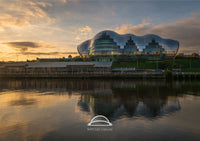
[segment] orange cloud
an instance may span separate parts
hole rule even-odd
[[[75,52],[72,51],[67,49],[67,47],[57,46],[52,45],[45,42],[39,41],[13,41],[11,42],[4,42],[0,43],[0,47],[2,48],[0,59],[0,61],[17,61],[22,60],[24,61],[28,59],[34,59],[37,57],[44,58],[48,57],[46,58],[58,58],[67,57],[70,53],[72,56],[76,56]]]
[[[91,37],[93,33],[93,31],[91,27],[89,26],[84,26],[86,27],[82,27],[78,28],[78,29],[75,33],[76,35],[75,40],[79,41],[79,42],[87,39]]]
[[[0,28],[3,28],[9,26],[16,26],[20,27],[29,25],[29,22],[24,19],[18,18],[19,17],[14,17],[11,15],[6,14],[4,15],[0,15]]]
[[[16,0],[16,2],[12,2],[6,1],[1,3],[0,6],[3,7],[0,14],[0,27],[1,29],[14,26],[19,27],[27,26],[31,24],[36,24],[45,23],[45,24],[54,22],[54,19],[49,17],[47,13],[43,10],[43,8],[52,6],[52,4],[47,2],[40,2],[26,1]]]
[[[121,34],[132,33],[136,35],[140,35],[141,36],[145,34],[156,34],[165,38],[171,38],[179,41],[180,43],[180,50],[178,51],[185,52],[195,52],[199,53],[200,49],[200,39],[199,41],[200,33],[200,19],[199,14],[191,14],[192,16],[188,18],[185,18],[179,21],[177,21],[173,23],[167,24],[155,25],[149,22],[145,22],[141,24],[137,25],[126,24],[116,28],[115,31]]]
[[[13,42],[6,42],[0,43],[6,45],[12,48],[13,49],[20,50],[22,52],[29,50],[31,48],[38,49],[42,50],[41,49],[47,48],[45,49],[49,49],[53,48],[53,46],[46,44],[42,42],[25,41],[24,41],[17,41]]]
[[[80,34],[85,35],[92,33],[92,28],[88,26],[84,26],[86,27],[82,27],[77,30],[80,32]]]

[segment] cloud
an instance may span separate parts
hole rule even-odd
[[[79,33],[83,35],[87,35],[91,33],[92,33],[92,28],[88,26],[84,26],[86,27],[79,28],[78,31]]]
[[[67,0],[57,0],[62,3],[67,3]]]
[[[22,55],[34,55],[32,56],[39,55],[43,55],[47,56],[56,55],[66,55],[64,56],[71,54],[71,55],[75,54],[76,56],[77,52],[23,52]]]
[[[151,31],[148,31],[152,28],[153,24],[149,23],[144,23],[137,25],[125,24],[121,26],[116,28],[115,31],[121,34],[132,33],[136,34],[137,35],[141,35],[148,34],[146,33]]]
[[[26,55],[35,55],[33,56],[38,55],[49,55],[47,56],[52,55],[60,55],[65,53],[63,52],[24,52],[21,54]]]
[[[77,53],[67,49],[67,47],[58,46],[52,45],[54,44],[49,44],[45,42],[39,41],[15,41],[13,42],[4,42],[0,43],[0,46],[2,50],[1,53],[0,60],[9,61],[13,60],[14,61],[19,60],[36,59],[34,58],[39,57],[43,58],[44,57],[53,58],[57,57],[57,58],[65,56],[66,57],[70,54],[74,56],[78,54]],[[16,57],[13,57],[14,56]]]
[[[9,47],[10,47],[11,51],[13,49],[20,52],[20,54],[27,55],[27,54],[32,55],[39,55],[37,54],[42,55],[59,55],[72,53],[70,54],[77,54],[74,52],[69,52],[69,50],[63,49],[62,50],[62,51],[57,52],[58,48],[62,48],[63,47],[51,45],[44,42],[25,41],[16,41],[14,42],[6,42],[0,43],[0,45],[5,45]]]
[[[200,33],[200,19],[199,14],[192,13],[191,16],[191,17],[180,20],[173,23],[167,24],[155,25],[149,22],[145,22],[145,20],[142,24],[136,25],[126,24],[119,27],[115,28],[115,31],[121,34],[131,33],[142,36],[142,35],[147,34],[156,34],[160,36],[165,38],[169,38],[177,40],[180,42],[180,47],[179,51],[182,52],[187,52],[189,53],[194,52],[198,52],[199,54],[200,48],[200,39],[199,41]]]
[[[0,5],[1,9],[0,18],[0,28],[2,29],[15,26],[16,27],[22,27],[27,26],[33,24],[39,24],[43,23],[48,24],[52,23],[55,21],[54,18],[49,17],[49,16],[47,12],[46,13],[44,9],[48,7],[51,7],[52,5],[50,2],[46,1],[33,1],[23,0],[25,1],[18,0],[14,1],[16,2],[7,1],[1,2]]]
[[[6,45],[12,48],[13,49],[18,50],[22,52],[24,52],[30,49],[30,48],[37,49],[44,49],[44,48],[48,49],[53,48],[53,46],[46,44],[42,42],[38,42],[26,41],[19,41],[15,42],[4,42],[0,44]]]
[[[37,43],[28,41],[23,41],[25,42],[10,42],[4,43],[2,44],[6,44],[12,47],[18,47],[16,48],[21,47],[35,47],[33,48],[41,46]]]
[[[89,26],[84,26],[86,27],[82,27],[78,28],[78,29],[75,33],[76,35],[75,40],[80,41],[86,40],[87,39],[91,37],[93,33],[93,31],[91,27]]]
[[[116,12],[112,11],[111,14],[113,16],[117,16]]]
[[[29,22],[23,19],[19,19],[21,18],[11,16],[11,15],[6,14],[4,15],[0,15],[0,27],[5,27],[9,25],[14,25],[20,27],[25,26],[29,24]]]

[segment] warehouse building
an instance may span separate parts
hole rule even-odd
[[[86,73],[97,74],[101,74],[110,73],[111,71],[112,62],[20,62],[16,63],[6,63],[1,65],[0,68],[0,73],[1,75],[6,74],[82,74]]]

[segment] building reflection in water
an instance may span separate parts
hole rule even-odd
[[[57,94],[62,95],[80,95],[79,101],[77,103],[77,107],[82,111],[87,113],[91,115],[104,115],[111,120],[117,120],[118,118],[129,117],[137,117],[142,116],[151,119],[155,119],[162,116],[173,113],[181,109],[177,96],[181,96],[181,94],[184,90],[185,86],[189,92],[191,88],[193,92],[194,90],[195,84],[191,85],[187,83],[179,82],[167,82],[163,80],[150,81],[128,80],[114,80],[116,81],[108,80],[76,80],[44,79],[40,80],[8,80],[0,81],[0,91],[12,90],[35,91],[42,94],[55,95]],[[38,102],[31,98],[25,99],[27,98],[23,96],[15,101],[10,102],[10,105],[19,105],[20,103],[24,105],[31,105]]]
[[[198,119],[199,115],[199,102],[200,88],[199,90],[200,82],[198,81],[175,81],[169,82],[162,80],[75,80],[53,79],[29,79],[25,80],[21,79],[17,80],[11,79],[13,80],[0,80],[0,121],[1,125],[0,130],[0,140],[16,140],[17,137],[20,140],[51,140],[52,136],[68,138],[67,136],[75,137],[76,136],[87,135],[88,141],[90,138],[90,134],[86,130],[86,126],[93,116],[101,114],[109,118],[117,128],[113,132],[117,138],[122,134],[132,135],[133,131],[139,137],[147,135],[142,133],[145,131],[158,135],[158,130],[163,129],[160,134],[168,136],[168,132],[172,132],[177,135],[177,134],[183,133],[180,135],[194,131],[199,133]],[[150,131],[144,128],[149,124],[155,128]],[[180,131],[176,132],[179,127]],[[152,119],[156,122],[151,122]]]
[[[105,90],[106,94],[98,94],[94,93],[96,92],[95,90],[93,94],[82,94],[78,103],[79,108],[83,111],[87,112],[92,113],[95,115],[104,115],[110,119],[111,120],[116,120],[125,116],[128,117],[134,117],[143,116],[150,119],[154,119],[180,110],[180,105],[178,100],[176,96],[169,96],[165,94],[162,93],[162,91],[155,93],[154,89],[151,87],[148,89],[145,88],[146,92],[140,91],[140,89],[134,91],[135,88],[127,90],[123,89],[124,90],[121,90],[113,88],[112,93],[108,93],[107,94],[108,90]]]

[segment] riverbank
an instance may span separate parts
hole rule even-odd
[[[199,69],[200,67],[198,59],[189,59],[176,59],[173,63],[173,60],[167,60],[160,62],[139,62],[141,61],[135,62],[96,62],[92,61],[86,62],[8,62],[0,65],[0,78],[41,78],[60,78],[64,79],[67,78],[78,79],[76,78],[85,79],[143,79],[200,79],[200,73]],[[187,67],[189,69],[186,71]]]
[[[50,78],[73,79],[111,79],[200,79],[200,72],[191,72],[174,74],[172,73],[152,73],[145,72],[141,73],[132,73],[122,74],[118,73],[92,74],[86,73],[68,74],[8,74],[0,75],[1,80],[2,79],[7,78],[25,78],[29,79],[36,78]]]

